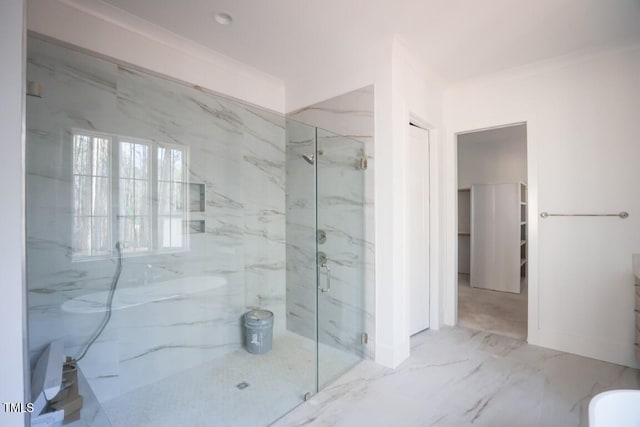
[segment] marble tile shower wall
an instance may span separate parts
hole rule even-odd
[[[364,288],[365,330],[369,336],[369,341],[365,348],[366,356],[373,359],[375,344],[375,324],[374,313],[375,309],[374,250],[374,176],[375,164],[373,156],[374,150],[374,86],[368,86],[310,106],[289,114],[290,119],[300,122],[297,127],[288,125],[287,166],[287,233],[289,246],[296,243],[304,248],[287,247],[287,328],[308,335],[312,333],[315,326],[315,319],[310,311],[311,304],[315,304],[315,295],[300,288],[304,283],[304,277],[312,277],[307,270],[301,275],[302,281],[298,277],[301,266],[307,255],[307,240],[309,236],[299,235],[291,236],[292,231],[299,232],[298,227],[313,211],[302,212],[303,207],[309,207],[309,202],[304,199],[306,186],[315,184],[300,156],[304,152],[311,152],[313,148],[308,141],[312,136],[302,123],[318,127],[363,143],[364,154],[368,161],[368,166],[364,173],[364,240],[360,242],[364,260]],[[300,187],[289,187],[291,175],[307,180],[312,179],[311,183],[306,182]],[[333,201],[319,206],[330,206],[325,211],[324,218],[332,218],[331,209]],[[353,301],[344,300],[343,309],[349,311]],[[334,189],[345,189],[342,182],[334,182]],[[318,141],[320,145],[330,146],[331,142]],[[329,188],[327,183],[323,183],[318,189]],[[305,256],[297,259],[303,251]],[[294,225],[295,217],[300,219]],[[322,174],[326,178],[332,175]],[[332,319],[330,315],[324,319]]]
[[[104,310],[62,310],[64,302],[96,299],[104,302],[116,264],[115,259],[72,261],[72,201],[71,129],[84,129],[189,147],[189,181],[205,184],[205,211],[191,216],[205,221],[205,232],[190,235],[190,249],[184,252],[125,257],[117,295],[142,289],[137,295],[152,295],[153,284],[170,284],[171,297],[133,303],[114,311],[111,323],[80,365],[101,402],[238,349],[241,345],[241,316],[248,308],[261,307],[275,311],[275,333],[285,330],[285,118],[213,95],[197,88],[175,83],[40,40],[29,37],[27,76],[43,86],[43,98],[27,97],[27,258],[30,352],[33,357],[50,341],[62,337],[71,356],[76,356],[104,315]],[[213,279],[225,284],[193,290],[194,282]]]
[[[287,119],[286,130],[287,140],[286,153],[287,175],[286,192],[286,284],[287,329],[311,339],[316,339],[317,300],[316,267],[316,178],[314,166],[305,161],[304,156],[315,152],[315,127]]]
[[[364,207],[364,172],[358,167],[363,151],[363,143],[297,122],[289,120],[287,126],[287,327],[291,331],[312,339],[318,338],[320,342],[361,358],[361,335],[365,328],[365,291],[363,287],[365,271],[365,248],[363,215]],[[317,293],[317,287],[327,289],[327,271],[320,269],[316,287],[316,229],[326,232],[326,241],[318,244],[317,250],[326,255],[331,277],[330,292]],[[317,170],[302,157],[315,152],[316,142],[318,151],[315,160]],[[321,372],[321,387],[326,382],[328,373]]]
[[[319,153],[317,160],[317,220],[318,228],[326,232],[326,241],[318,246],[319,250],[326,254],[331,276],[331,291],[319,294],[318,306],[319,318],[318,329],[320,342],[342,348],[353,354],[362,355],[361,335],[366,330],[365,323],[366,316],[364,283],[366,263],[366,248],[364,216],[364,184],[365,172],[360,166],[364,148],[362,142],[334,134],[322,129],[317,129],[317,142]],[[320,276],[320,285],[324,288],[328,272],[323,270]]]

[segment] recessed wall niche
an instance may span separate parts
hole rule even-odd
[[[198,183],[190,183],[188,192],[189,196],[189,212],[205,212],[205,185]]]

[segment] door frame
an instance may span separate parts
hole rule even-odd
[[[440,159],[440,148],[438,142],[440,138],[440,132],[437,127],[414,112],[409,112],[405,125],[406,130],[413,124],[429,133],[429,145],[428,149],[429,157],[429,198],[428,202],[429,206],[429,318],[429,329],[436,330],[440,328],[441,321],[440,287],[439,283],[440,265],[442,258],[439,254],[440,242],[444,234],[440,226],[440,203],[438,202],[440,193],[440,182],[439,178],[441,166]],[[408,338],[409,336],[409,320],[408,315],[405,322]],[[406,301],[410,287],[406,286],[405,302]]]
[[[431,203],[430,174],[431,164],[427,169],[428,174],[421,173],[419,176],[424,183],[424,179],[429,178],[428,187],[428,191],[426,199],[423,196],[419,202],[427,204],[427,210],[428,214],[426,224],[424,224],[425,220],[421,221],[423,229],[428,230],[427,246],[429,262],[428,270],[426,275],[427,283],[428,304],[427,308],[429,315],[426,328],[413,332],[412,319],[413,314],[411,297],[412,283],[407,282],[407,310],[409,314],[408,325],[409,336],[412,336],[431,328],[431,279],[430,274],[431,270],[430,266],[431,258],[431,231],[430,227],[431,223],[431,214],[430,209]],[[431,144],[431,132],[410,120],[408,124],[408,141],[412,142],[412,127],[416,128],[426,133],[426,138],[427,162],[430,163]],[[413,233],[408,233],[410,230],[406,228],[407,238],[404,243],[407,245],[405,257],[405,270],[408,276],[411,268],[411,263],[408,264],[409,261],[420,261],[412,259],[412,254],[409,245]],[[410,197],[406,198],[407,205],[405,213],[409,213],[411,206],[409,206]],[[407,166],[407,172],[412,174],[416,172]],[[408,186],[410,179],[414,176],[409,176],[405,183]],[[409,150],[408,155],[414,155]],[[404,160],[410,160],[407,155]],[[425,310],[425,307],[420,308]],[[411,222],[407,220],[407,223]]]
[[[528,298],[527,329],[527,342],[531,344],[539,344],[539,267],[538,200],[538,156],[537,152],[539,128],[535,114],[530,113],[517,115],[507,115],[486,120],[470,120],[465,123],[457,123],[447,135],[447,147],[445,171],[446,181],[446,205],[447,209],[446,240],[447,247],[446,254],[446,274],[444,286],[444,323],[451,326],[457,325],[458,319],[458,266],[457,257],[458,251],[457,236],[458,208],[457,199],[458,191],[457,168],[458,164],[457,145],[457,137],[462,134],[523,124],[527,126],[527,188],[528,192],[527,209],[527,241],[529,246],[527,256]]]

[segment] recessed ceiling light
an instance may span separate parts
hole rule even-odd
[[[233,20],[232,16],[227,13],[226,13],[220,12],[222,13],[216,13],[214,16],[215,21],[218,23],[222,25],[226,25],[231,24]]]

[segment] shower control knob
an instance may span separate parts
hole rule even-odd
[[[323,266],[327,264],[328,260],[326,254],[323,252],[318,252],[317,255],[317,261],[320,266]]]

